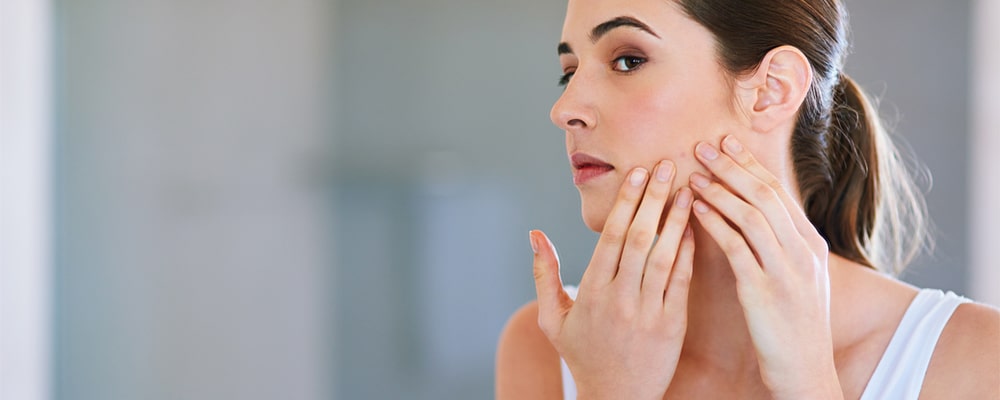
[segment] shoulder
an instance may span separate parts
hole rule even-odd
[[[508,321],[499,339],[496,358],[496,399],[562,399],[562,394],[560,362],[558,354],[538,326],[538,311],[536,302],[532,301],[516,311]]]
[[[964,303],[957,308],[942,332],[929,364],[921,394],[921,399],[969,398],[984,399],[1000,399],[1000,311],[986,305],[974,303]]]

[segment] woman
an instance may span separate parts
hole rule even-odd
[[[542,232],[531,231],[537,299],[513,315],[499,341],[497,365],[498,399],[747,399],[766,398],[789,399],[1000,399],[1000,312],[941,291],[920,290],[891,278],[923,244],[922,203],[862,91],[842,72],[847,45],[845,10],[838,0],[793,0],[782,2],[755,0],[570,0],[558,53],[564,72],[564,92],[551,111],[552,121],[566,131],[567,147],[587,226],[602,234],[575,296],[563,289],[555,248]]]

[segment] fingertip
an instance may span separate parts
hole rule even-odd
[[[632,187],[637,187],[641,186],[645,182],[648,172],[646,169],[640,167],[635,169],[631,172],[629,176],[628,181]]]
[[[534,230],[530,230],[529,233],[529,239],[530,243],[533,253],[537,255],[539,251],[539,242],[536,233],[540,233],[540,231]]]
[[[744,149],[742,145],[735,137],[735,136],[730,134],[725,137],[722,142],[723,146],[727,153],[734,155],[742,153]]]
[[[712,145],[707,142],[702,141],[697,144],[695,149],[697,154],[702,160],[711,162],[715,160],[719,157],[719,153]]]
[[[531,230],[529,233],[529,237],[533,252],[536,257],[542,257],[546,261],[553,261],[558,267],[559,261],[559,256],[553,244],[541,230]]]
[[[708,204],[701,200],[695,200],[693,203],[693,208],[698,215],[707,214],[710,210]]]
[[[665,183],[669,181],[673,178],[675,170],[674,165],[671,161],[667,160],[663,160],[655,167],[654,174],[657,180],[662,183]]]

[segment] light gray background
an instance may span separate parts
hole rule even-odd
[[[492,397],[493,352],[500,329],[511,312],[533,297],[527,230],[543,228],[560,248],[566,282],[578,281],[596,238],[580,221],[578,200],[565,160],[563,134],[548,122],[548,110],[558,95],[556,48],[563,16],[564,2],[459,0],[298,0],[272,3],[217,0],[203,2],[95,0],[87,3],[55,1],[56,156],[55,175],[55,396],[60,399],[274,399],[467,399]],[[936,255],[920,260],[905,277],[914,284],[966,292],[966,260],[968,0],[850,0],[856,44],[847,71],[883,99],[883,109],[935,177],[928,199],[938,230]]]

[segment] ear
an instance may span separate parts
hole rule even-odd
[[[748,116],[753,130],[763,133],[769,132],[790,121],[794,122],[811,85],[813,74],[809,61],[799,49],[791,46],[782,46],[771,50],[766,54],[756,71],[750,76],[738,78],[737,86],[739,91],[740,106],[744,114]]]

